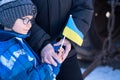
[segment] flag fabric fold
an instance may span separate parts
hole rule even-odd
[[[80,46],[82,45],[84,36],[82,32],[78,29],[72,17],[72,16],[71,14],[66,25],[64,29],[62,34],[64,34],[62,35],[75,43]]]

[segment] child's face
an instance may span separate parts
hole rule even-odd
[[[13,28],[13,32],[14,31],[21,34],[27,34],[30,29],[32,25],[31,21],[33,17],[34,16],[27,16],[23,17],[21,19],[17,19],[14,24],[12,30]]]
[[[27,34],[30,29],[32,25],[31,21],[33,17],[34,16],[29,15],[21,18],[18,18],[15,22],[11,30],[15,31],[16,32],[22,34]],[[9,29],[5,27],[5,30],[9,30],[11,29]]]

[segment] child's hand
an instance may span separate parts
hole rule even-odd
[[[64,50],[63,50],[59,52],[59,56],[62,56],[62,62],[66,59],[71,49],[71,45],[70,41],[69,41],[66,39],[65,38],[63,45],[65,47]],[[54,44],[54,46],[57,46],[62,45],[63,39],[60,40],[60,41]],[[63,53],[63,54],[62,55],[62,53]]]
[[[60,48],[59,50],[58,48],[58,55],[60,59],[60,63],[64,62],[63,61],[63,60],[64,48]]]

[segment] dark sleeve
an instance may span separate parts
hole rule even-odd
[[[50,36],[39,26],[35,23],[34,23],[31,29],[31,33],[29,37],[26,39],[27,41],[34,51],[39,53],[42,48],[47,44],[50,43]]]
[[[93,0],[73,0],[72,5],[71,12],[73,19],[75,22],[75,23],[79,29],[83,34],[84,35],[85,35],[90,27],[91,22],[93,14]]]
[[[92,19],[94,9],[93,8],[93,0],[73,0],[72,5],[71,12],[73,19],[75,23],[78,28],[83,34],[85,36],[90,27]],[[80,46],[78,46],[78,45],[73,42],[71,42],[72,45],[75,49]]]

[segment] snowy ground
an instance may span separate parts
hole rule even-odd
[[[113,68],[111,67],[105,66],[101,66],[99,67],[98,67],[91,72],[85,79],[86,80],[120,80],[120,70],[115,69],[117,70],[113,70]],[[83,72],[86,70],[83,68],[81,68],[81,71]]]

